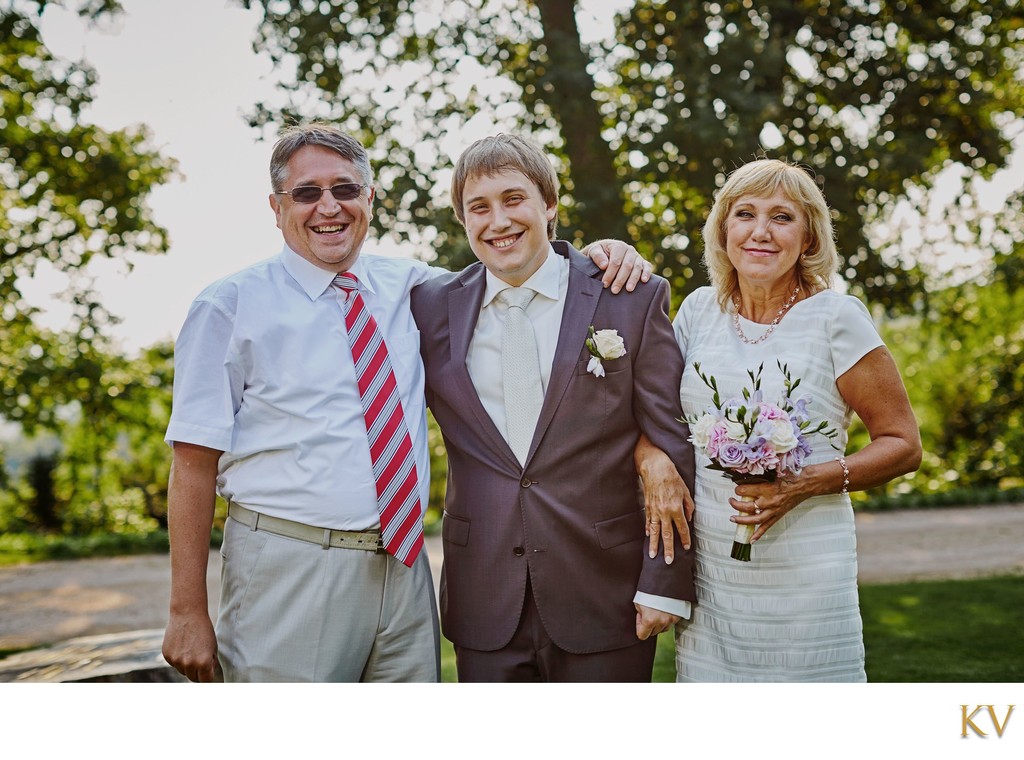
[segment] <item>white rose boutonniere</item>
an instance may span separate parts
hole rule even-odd
[[[604,377],[606,373],[602,364],[602,360],[610,360],[618,358],[626,354],[624,342],[615,329],[603,329],[598,331],[591,325],[589,329],[589,336],[585,343],[588,350],[592,357],[588,364],[587,371],[598,377]]]

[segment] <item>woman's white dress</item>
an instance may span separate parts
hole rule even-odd
[[[865,681],[862,626],[858,602],[856,544],[853,512],[848,496],[832,495],[811,498],[798,505],[752,546],[750,563],[730,558],[735,526],[728,518],[737,512],[727,503],[736,486],[719,472],[706,468],[710,461],[698,452],[695,501],[697,601],[690,621],[680,621],[676,628],[677,681]],[[840,433],[831,441],[817,434],[808,439],[813,451],[805,464],[833,461],[845,447],[852,412],[840,395],[835,381],[882,341],[861,301],[828,289],[795,304],[764,343],[745,345],[733,329],[732,312],[722,313],[711,288],[700,288],[684,301],[673,324],[686,364],[680,391],[683,413],[691,418],[711,407],[712,391],[699,379],[695,365],[717,379],[722,401],[737,395],[750,384],[747,373],[763,363],[762,386],[765,401],[776,401],[785,390],[777,360],[788,365],[792,377],[802,381],[793,396],[810,396],[808,408],[812,420],[824,419]],[[751,341],[762,335],[768,327],[740,318],[742,330]]]

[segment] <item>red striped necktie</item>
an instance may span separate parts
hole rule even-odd
[[[345,293],[344,314],[368,437],[371,461],[375,479],[383,542],[386,551],[408,566],[412,566],[423,545],[421,510],[415,459],[395,376],[383,337],[358,290],[358,279],[353,275],[344,273],[336,276],[332,284]]]

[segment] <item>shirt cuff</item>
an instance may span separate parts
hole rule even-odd
[[[650,594],[644,592],[636,591],[633,602],[647,607],[678,616],[683,619],[690,619],[692,612],[692,607],[689,601],[682,600]]]

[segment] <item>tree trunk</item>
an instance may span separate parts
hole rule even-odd
[[[622,180],[616,173],[613,153],[601,135],[603,120],[593,95],[597,88],[587,69],[589,58],[583,52],[576,22],[574,0],[536,0],[544,31],[542,39],[547,51],[548,65],[539,82],[546,89],[544,101],[551,109],[561,125],[573,183],[573,192],[580,233],[586,242],[601,238],[629,239],[621,190]]]

